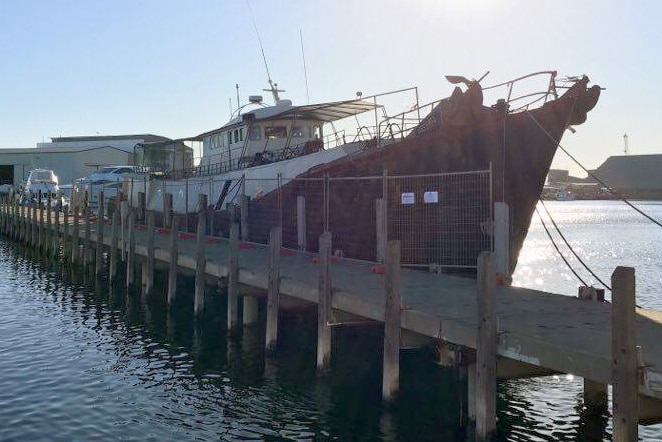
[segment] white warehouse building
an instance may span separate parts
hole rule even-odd
[[[76,179],[86,176],[100,167],[106,165],[133,165],[136,146],[152,143],[159,143],[172,140],[165,137],[148,134],[136,135],[77,137],[63,137],[51,138],[51,142],[40,143],[34,148],[20,148],[0,149],[0,184],[6,184],[16,186],[26,180],[30,170],[37,168],[52,169],[58,177],[61,184],[71,183]]]

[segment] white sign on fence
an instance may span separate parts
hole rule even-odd
[[[412,192],[403,192],[401,195],[401,204],[404,205],[411,205],[415,203],[415,194]]]
[[[424,203],[438,203],[438,192],[436,191],[428,191],[424,192]]]

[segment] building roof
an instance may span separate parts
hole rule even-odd
[[[646,190],[662,190],[662,154],[652,154],[650,155],[637,155],[611,156],[592,173],[610,187],[621,189]]]
[[[155,142],[170,141],[171,139],[166,137],[150,134],[136,134],[132,135],[110,135],[90,136],[68,137],[51,137],[52,143],[65,142],[76,142],[95,141],[118,140],[129,140],[140,139],[144,142]]]
[[[46,154],[51,153],[56,154],[81,152],[93,150],[108,149],[118,150],[124,152],[125,151],[114,146],[110,146],[73,146],[62,148],[49,146],[47,147],[14,148],[0,149],[0,154]]]

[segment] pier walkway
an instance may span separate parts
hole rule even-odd
[[[620,321],[615,314],[616,304],[583,300],[576,297],[505,286],[494,287],[492,321],[480,313],[481,286],[480,269],[478,280],[401,268],[394,280],[389,265],[326,256],[281,248],[279,238],[269,246],[238,241],[237,234],[231,239],[184,233],[173,234],[169,230],[143,226],[131,229],[131,224],[114,228],[106,223],[80,222],[77,250],[96,248],[100,243],[109,255],[118,254],[129,263],[138,262],[143,266],[142,277],[153,275],[154,261],[171,269],[172,256],[177,256],[176,269],[195,271],[203,289],[200,300],[196,283],[196,310],[204,308],[204,282],[215,278],[227,282],[231,296],[269,296],[267,316],[273,315],[271,294],[313,304],[328,304],[328,315],[320,320],[318,342],[323,343],[323,335],[328,334],[328,347],[321,356],[318,348],[318,368],[330,359],[330,330],[336,322],[371,320],[385,323],[385,395],[389,388],[397,390],[397,354],[394,368],[387,365],[388,331],[394,316],[389,313],[389,299],[396,291],[396,351],[411,345],[431,345],[438,349],[440,362],[469,368],[469,389],[482,385],[471,376],[485,376],[480,354],[482,328],[492,322],[496,335],[495,377],[514,378],[555,373],[570,373],[584,378],[601,392],[606,407],[606,385],[622,381],[621,375],[631,380],[630,396],[635,402],[623,402],[629,419],[645,423],[660,422],[662,414],[662,312],[634,308],[634,278],[631,285],[632,306],[629,326],[626,312],[623,327],[612,334],[612,325]],[[60,215],[46,225],[42,216],[22,212],[10,203],[0,207],[0,228],[5,235],[35,246],[56,242],[50,253],[63,254],[74,239],[72,221]],[[481,421],[481,390],[475,404],[469,396],[470,413]],[[237,301],[228,301],[228,316],[230,324],[237,318]],[[267,344],[277,337],[276,326],[267,324]],[[618,436],[615,413],[614,440],[628,440],[628,436]],[[635,363],[633,373],[623,369],[623,365]],[[328,286],[329,299],[319,294]],[[395,375],[395,383],[386,384]],[[275,300],[276,319],[279,305]],[[176,253],[171,247],[176,239]],[[57,232],[57,236],[49,237],[50,232]],[[97,234],[103,224],[103,234]],[[243,293],[241,287],[251,289]]]

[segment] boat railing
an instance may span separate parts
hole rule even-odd
[[[483,91],[501,88],[507,88],[507,96],[505,100],[510,108],[510,112],[515,112],[527,110],[532,106],[542,102],[543,104],[552,99],[558,98],[557,71],[539,71],[501,83],[489,86],[482,87]],[[522,83],[524,80],[541,76],[549,76],[546,90],[530,93],[525,93],[521,95],[514,95],[515,86]],[[518,104],[515,107],[510,106],[514,103]]]
[[[431,112],[434,108],[442,100],[436,100],[429,103],[423,104],[414,104],[409,110],[390,116],[385,116],[379,124],[379,128],[380,138],[391,139],[404,138],[415,128],[419,125],[420,121]]]

